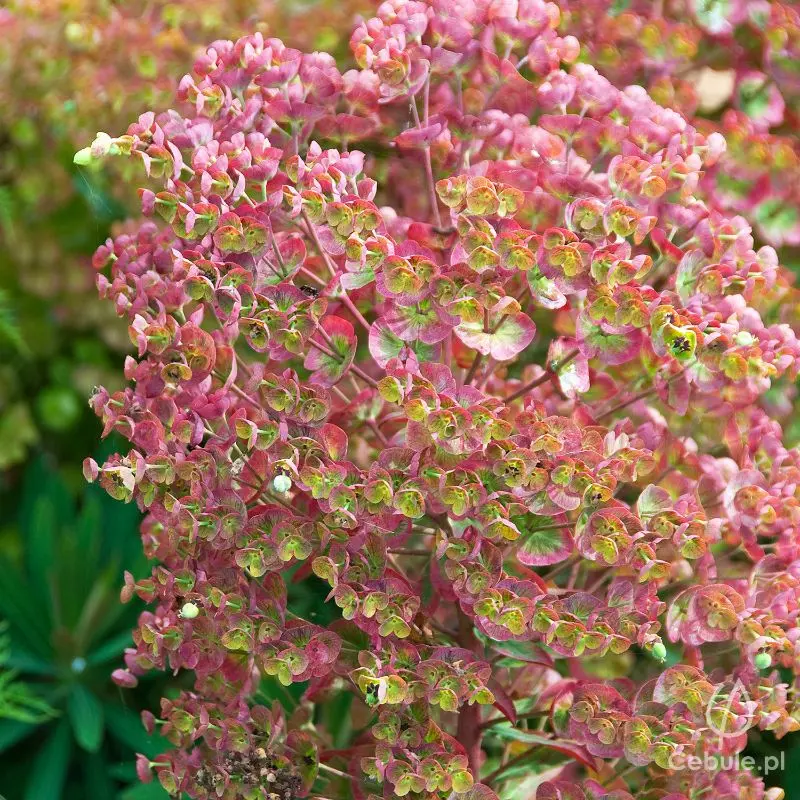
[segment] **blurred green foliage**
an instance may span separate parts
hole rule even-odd
[[[134,692],[121,692],[110,680],[110,672],[121,663],[124,648],[131,644],[131,631],[141,604],[121,605],[118,595],[124,567],[140,575],[147,569],[138,534],[138,509],[115,502],[95,486],[82,486],[77,495],[50,459],[41,456],[29,463],[19,490],[16,513],[3,516],[0,534],[0,617],[3,621],[0,683],[0,790],[7,800],[105,800],[167,797],[158,787],[138,787],[133,760],[137,751],[153,757],[167,745],[160,737],[146,735],[137,712],[153,703],[163,687],[147,680]],[[5,508],[10,495],[7,490],[2,496]]]
[[[52,208],[31,206],[22,201],[19,186],[0,185],[0,232],[4,247],[0,247],[0,471],[23,461],[30,447],[47,438],[50,449],[66,436],[74,442],[74,432],[82,428],[86,433],[84,448],[91,449],[93,436],[88,435],[92,417],[85,401],[94,384],[115,382],[127,338],[123,324],[95,296],[89,255],[110,231],[111,224],[125,214],[121,206],[113,200],[95,175],[83,174],[67,163],[68,151],[62,157],[64,173],[71,174],[74,190],[61,203]],[[36,270],[36,257],[52,261],[48,269]],[[3,197],[14,200],[4,205]],[[80,459],[86,452],[74,454]]]

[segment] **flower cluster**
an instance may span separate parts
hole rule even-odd
[[[681,111],[702,130],[718,130],[725,135],[730,148],[717,167],[706,175],[705,186],[709,201],[727,212],[747,214],[761,237],[775,246],[800,244],[799,186],[800,182],[800,154],[793,128],[800,110],[800,81],[796,67],[800,54],[800,10],[795,3],[782,0],[677,0],[618,2],[614,0],[571,0],[562,4],[565,10],[561,28],[580,37],[586,58],[616,85],[641,82],[658,102]]]
[[[316,0],[301,7],[269,0],[226,0],[224,7],[192,0],[127,0],[123,4],[101,0],[4,0],[0,5],[0,235],[5,243],[0,258],[0,283],[8,293],[0,302],[13,308],[22,322],[27,348],[12,363],[6,347],[0,359],[0,383],[4,384],[0,404],[0,469],[23,459],[40,426],[63,433],[78,422],[82,398],[94,384],[116,382],[111,360],[126,349],[127,338],[111,307],[98,301],[88,257],[113,221],[135,210],[131,195],[114,189],[127,185],[135,172],[124,168],[104,179],[97,171],[71,165],[72,153],[99,128],[117,129],[127,124],[143,107],[162,107],[171,100],[175,83],[201,47],[221,35],[238,35],[257,30],[281,34],[291,30],[293,39],[313,47],[346,48],[346,39],[339,44],[335,33],[350,22],[360,3]]]
[[[140,767],[172,792],[198,797],[393,796],[487,800],[547,759],[564,767],[556,782],[542,778],[539,799],[647,796],[682,800],[713,789],[719,797],[779,798],[747,773],[678,772],[675,756],[739,752],[751,726],[783,735],[800,727],[796,672],[800,452],[784,445],[780,422],[790,411],[800,358],[789,280],[772,247],[757,248],[745,218],[727,216],[703,199],[703,178],[726,151],[722,135],[702,133],[638,87],[620,89],[584,62],[554,3],[536,0],[500,5],[484,0],[390,0],[354,29],[350,43],[356,67],[343,72],[326,53],[305,54],[259,34],[212,44],[177,90],[182,111],[143,114],[122,136],[101,135],[75,158],[89,164],[117,155],[138,162],[149,179],[139,194],[146,223],[101,245],[94,258],[99,291],[127,320],[136,355],[125,359],[125,391],[97,390],[90,402],[105,427],[131,440],[129,453],[85,465],[86,477],[146,511],[141,538],[155,568],[147,580],[127,576],[123,595],[149,602],[116,682],[130,687],[150,669],[192,670],[195,688],[163,702],[157,723],[176,748]],[[323,626],[292,608],[287,577],[326,584],[336,621]],[[331,734],[315,708],[348,693],[365,725],[344,742]],[[264,701],[266,687],[305,684],[301,706],[291,716]]]

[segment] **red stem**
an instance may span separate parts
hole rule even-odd
[[[462,706],[460,710],[456,735],[456,739],[465,749],[470,769],[476,782],[480,781],[480,769],[482,752],[481,747],[482,732],[481,728],[480,707],[477,703],[472,705]],[[474,652],[477,641],[474,634],[472,622],[463,612],[459,610],[459,645]]]

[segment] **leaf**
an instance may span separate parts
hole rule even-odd
[[[509,658],[526,663],[534,664],[557,671],[553,662],[549,655],[541,650],[540,646],[530,641],[518,641],[512,640],[500,641],[490,640],[486,639],[486,644],[493,650]]]
[[[555,282],[542,274],[538,267],[535,266],[526,273],[529,286],[534,300],[542,307],[548,309],[555,309],[563,307],[566,303],[566,297],[558,288]]]
[[[516,517],[512,517],[511,521],[517,526],[521,534],[517,542],[517,559],[526,566],[544,566],[559,563],[567,559],[573,550],[573,540],[567,528],[554,528],[551,519],[547,517],[538,517],[533,514],[527,514]],[[542,527],[537,527],[537,520],[542,520]]]
[[[8,293],[4,290],[0,288],[0,348],[6,345],[18,355],[27,356],[31,353],[23,337],[22,332],[18,323],[16,311],[12,307],[11,300]]]
[[[498,800],[497,796],[489,787],[484,784],[479,783],[474,785],[466,792],[454,795],[457,800]]]
[[[350,740],[352,729],[352,719],[351,708],[354,695],[348,691],[341,691],[322,705],[322,717],[327,733],[331,736],[334,748],[344,748]]]
[[[82,800],[108,800],[114,796],[114,786],[108,773],[105,759],[103,753],[92,753],[87,755],[83,765],[84,771],[84,781],[85,793]]]
[[[4,719],[0,721],[0,753],[9,748],[29,735],[39,727],[36,725],[22,722],[15,720],[6,720]]]
[[[0,717],[14,720],[25,723],[38,724],[57,715],[54,709],[43,699],[39,697],[23,682],[17,679],[17,671],[0,671]]]
[[[36,579],[31,581],[33,590],[46,598],[56,557],[54,542],[57,534],[56,515],[56,508],[51,498],[45,494],[41,496],[35,501],[28,530],[24,533],[28,575]]]
[[[528,316],[521,312],[504,313],[504,309],[507,305],[501,299],[489,313],[488,325],[482,320],[473,322],[465,321],[456,326],[455,333],[464,344],[486,356],[490,356],[499,362],[512,359],[530,344],[536,334],[536,326]]]
[[[120,659],[126,647],[131,646],[133,641],[131,632],[127,628],[104,642],[91,651],[87,658],[87,664],[94,666],[106,663]]]
[[[551,740],[540,734],[535,733],[505,726],[492,726],[490,734],[506,739],[537,745],[555,750],[571,757],[591,769],[595,769],[596,765],[591,755],[581,746],[558,740]]]
[[[404,342],[420,341],[430,345],[435,344],[445,339],[458,321],[458,317],[454,317],[436,308],[430,298],[426,298],[411,306],[403,306],[397,305],[380,319],[389,327],[392,332]]]
[[[329,457],[334,460],[338,461],[343,459],[346,455],[348,447],[348,439],[346,434],[342,429],[335,425],[330,423],[323,424],[318,433],[320,441],[325,448]]]
[[[0,558],[0,614],[7,619],[11,626],[12,637],[24,643],[30,652],[45,659],[49,659],[51,654],[50,643],[50,631],[43,608],[36,598],[28,592],[27,583],[22,579],[16,566],[6,558]]]
[[[512,725],[516,725],[517,716],[513,701],[499,683],[493,677],[488,680],[487,688],[491,691],[495,698],[494,707],[498,709],[509,721]]]
[[[384,318],[381,318],[371,325],[369,333],[369,350],[376,362],[383,367],[392,359],[398,357],[406,346],[415,353],[420,362],[434,361],[438,348],[434,345],[427,345],[419,341],[406,343],[390,329]]]
[[[665,489],[649,484],[641,493],[636,503],[637,514],[640,519],[645,521],[658,514],[665,511],[669,511],[672,507],[672,501],[670,495]]]
[[[56,727],[51,736],[38,752],[31,769],[31,777],[27,784],[23,800],[43,800],[43,798],[61,798],[65,782],[70,758],[71,742],[68,720],[62,720]]]
[[[103,740],[104,724],[103,708],[93,693],[81,684],[75,684],[68,699],[67,708],[69,717],[76,740],[81,747],[90,752],[97,752]]]
[[[688,302],[695,292],[697,281],[701,268],[707,260],[702,250],[694,249],[686,253],[681,260],[676,271],[675,284],[678,295],[681,300],[684,304]]]
[[[119,796],[119,800],[169,800],[169,796],[160,784],[154,781],[152,783],[135,785],[123,791]]]
[[[152,759],[171,747],[170,743],[164,738],[157,734],[147,734],[138,715],[129,709],[106,702],[103,706],[103,712],[110,735],[121,742],[135,752],[140,753]]]
[[[327,386],[337,383],[350,366],[356,353],[357,341],[354,329],[350,322],[342,318],[334,316],[326,316],[321,322],[321,327],[326,335],[322,337],[326,347],[330,354],[314,346],[310,346],[304,364],[306,369],[312,370],[311,381]]]
[[[595,324],[585,310],[578,315],[577,327],[579,344],[584,354],[589,357],[596,356],[605,364],[618,365],[631,360],[639,354],[642,335],[638,329],[624,329],[605,324]]]

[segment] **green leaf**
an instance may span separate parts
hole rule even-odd
[[[14,720],[0,720],[0,753],[9,748],[29,735],[39,726]]]
[[[346,690],[338,693],[335,697],[322,705],[322,719],[325,729],[332,736],[334,748],[344,748],[349,741],[352,730],[352,719],[351,708],[354,695]]]
[[[44,659],[27,651],[16,642],[11,640],[9,650],[5,663],[8,668],[13,669],[29,674],[51,677],[57,673],[58,669],[52,661]]]
[[[42,800],[46,798],[60,799],[67,774],[70,756],[71,744],[69,726],[67,720],[62,720],[57,726],[51,736],[39,751],[32,765],[30,779],[27,783],[24,800]]]
[[[23,580],[15,564],[6,558],[0,558],[0,616],[6,617],[12,628],[12,637],[24,643],[27,650],[46,659],[50,659],[50,630],[45,612],[37,597],[29,592],[27,582]]]
[[[87,664],[94,666],[106,663],[120,659],[126,647],[132,646],[132,635],[130,630],[125,629],[96,647],[87,657]]]
[[[159,783],[155,782],[147,784],[141,784],[128,788],[118,795],[119,800],[169,800],[169,796]]]
[[[103,740],[104,724],[103,708],[93,693],[80,684],[75,684],[68,700],[68,713],[77,742],[84,749],[90,752],[97,752]]]
[[[103,753],[89,753],[84,760],[84,781],[85,793],[82,800],[108,800],[114,796],[114,785],[109,775],[105,759]]]
[[[135,752],[140,753],[152,759],[171,747],[170,743],[158,734],[147,734],[138,715],[129,709],[109,703],[102,706],[109,732],[112,736]]]
[[[0,675],[0,717],[16,720],[25,723],[38,724],[58,714],[46,701],[35,694],[26,683],[18,680],[16,671],[1,670]]]
[[[7,347],[19,355],[28,356],[30,352],[18,324],[16,310],[12,307],[12,303],[9,295],[5,290],[0,289],[0,347]]]
[[[54,542],[57,528],[56,523],[56,508],[51,497],[43,495],[34,502],[29,529],[25,533],[25,548],[28,574],[31,580],[31,589],[46,599],[55,559]]]

